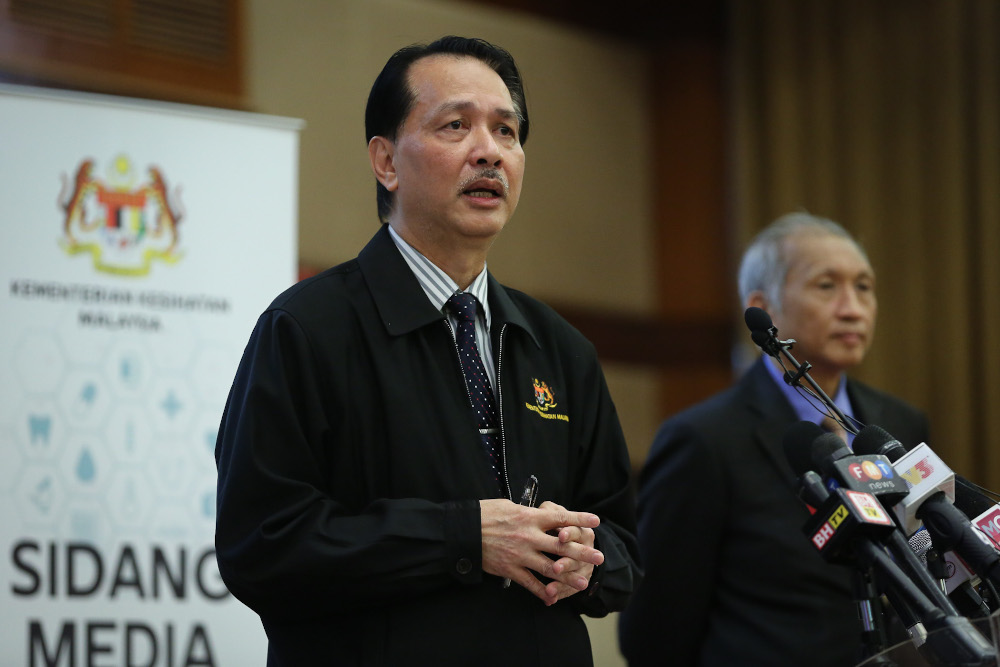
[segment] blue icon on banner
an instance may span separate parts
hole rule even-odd
[[[142,360],[131,354],[120,356],[118,364],[118,375],[122,386],[133,391],[138,389],[142,383],[143,373],[143,367]]]
[[[52,507],[53,499],[52,477],[46,474],[35,486],[29,496],[29,500],[43,513],[47,514]]]
[[[93,456],[89,449],[84,448],[81,453],[76,466],[76,473],[77,477],[81,482],[88,483],[93,481],[96,473]]]
[[[173,419],[182,408],[181,404],[172,390],[171,389],[161,405],[168,418]]]
[[[123,358],[120,362],[120,375],[121,379],[125,385],[129,385],[134,381],[135,373],[132,363],[132,360],[128,358]]]
[[[98,386],[92,381],[88,381],[81,385],[73,407],[77,415],[81,417],[86,417],[92,413],[97,402],[98,394]]]
[[[50,415],[35,415],[33,414],[28,416],[28,425],[31,445],[39,445],[48,446],[50,442],[52,420]]]

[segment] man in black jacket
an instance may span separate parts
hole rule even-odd
[[[776,364],[767,357],[758,360],[735,386],[667,420],[659,430],[641,474],[639,501],[639,540],[646,578],[620,620],[620,645],[630,664],[713,667],[770,666],[850,667],[861,660],[861,629],[854,599],[853,570],[825,562],[801,531],[810,514],[796,495],[797,481],[782,447],[786,427],[798,420],[822,421],[822,414],[784,382]],[[795,359],[812,363],[811,376],[845,413],[863,422],[882,426],[909,448],[928,439],[925,416],[903,402],[847,377],[844,372],[860,363],[871,343],[877,311],[874,273],[862,249],[839,224],[806,214],[789,214],[762,231],[745,253],[740,271],[740,294],[745,306],[760,307],[770,314],[781,338],[793,338]]]
[[[590,641],[580,613],[598,616],[623,608],[638,582],[628,457],[617,416],[592,345],[544,304],[498,283],[486,269],[486,252],[517,207],[529,121],[518,70],[507,52],[480,40],[450,37],[394,53],[372,88],[366,112],[366,129],[382,227],[357,258],[300,283],[279,296],[258,320],[237,373],[221,424],[216,453],[219,475],[216,543],[220,571],[233,594],[259,614],[269,639],[268,665],[512,665],[590,665]],[[537,507],[521,505],[523,488],[537,480]]]

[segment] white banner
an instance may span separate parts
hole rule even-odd
[[[264,665],[267,643],[257,617],[229,594],[219,576],[214,553],[215,486],[214,443],[228,390],[254,321],[270,300],[296,278],[298,120],[13,86],[0,87],[0,525],[0,665],[143,667]]]

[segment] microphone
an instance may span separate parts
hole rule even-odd
[[[956,606],[965,616],[989,616],[990,609],[973,585],[979,579],[954,552],[937,548],[934,544],[930,533],[915,516],[919,501],[913,502],[918,498],[926,497],[933,488],[928,485],[922,491],[914,487],[914,497],[905,499],[909,506],[902,510],[902,523],[906,524],[909,518],[911,527],[915,524],[917,529],[908,540],[910,546],[934,577],[941,581],[945,591]],[[854,451],[883,454],[893,461],[897,461],[907,454],[905,447],[889,433],[878,425],[868,425],[859,432],[854,441]],[[918,484],[932,484],[931,480],[922,478]],[[928,470],[927,464],[922,464],[916,470]],[[943,491],[956,488],[946,484]],[[953,477],[956,482],[961,478]],[[946,475],[942,478],[947,481]]]
[[[859,432],[854,443],[854,451],[863,454],[883,454],[892,462],[895,469],[905,480],[910,490],[908,494],[895,509],[901,525],[908,536],[914,533],[921,527],[921,520],[917,517],[917,513],[927,499],[942,491],[952,501],[955,496],[955,475],[946,465],[926,444],[922,443],[908,452],[899,441],[886,431],[877,425],[868,425]]]
[[[972,618],[990,616],[991,609],[975,586],[980,582],[978,576],[970,570],[954,552],[942,552],[934,547],[930,534],[925,528],[921,528],[908,539],[909,546],[926,567],[933,577],[941,581],[945,591],[962,615]]]
[[[811,422],[800,422],[811,426],[797,426],[790,437],[812,437],[810,444],[810,456],[814,468],[824,475],[831,490],[841,487],[872,496],[877,501],[884,501],[888,504],[897,503],[907,495],[906,484],[895,474],[889,461],[885,456],[876,454],[856,456],[839,436],[825,431]],[[896,528],[896,524],[890,520],[890,530],[876,534],[882,544],[889,548],[915,582],[930,599],[947,614],[958,616],[958,611],[918,559],[903,536]],[[795,457],[789,461],[798,474],[804,471],[800,444],[796,447],[794,441],[786,440],[784,444],[792,449],[785,454]]]
[[[884,429],[877,425],[871,424],[861,429],[854,439],[854,450],[858,452],[885,455],[892,463],[905,454],[907,449]]]
[[[800,485],[798,495],[809,507],[814,516],[817,512],[816,508],[825,509],[831,494],[819,474],[809,468],[811,461],[810,452],[804,445],[813,441],[825,432],[815,424],[806,420],[791,424],[786,430],[783,445],[786,455],[796,473],[803,471],[799,477]],[[874,567],[870,564],[863,568],[848,556],[843,559],[855,567],[853,594],[860,624],[860,633],[865,656],[877,655],[887,646],[887,640],[881,602],[874,575]],[[806,535],[812,534],[811,541],[827,561],[837,562],[839,555],[835,557],[829,537],[836,535],[839,528],[842,536],[846,531],[840,527],[844,520],[840,519],[833,528],[828,517],[822,524],[818,534],[809,523],[804,528]],[[915,635],[926,637],[925,628],[907,605],[905,622],[909,630],[916,628]]]
[[[824,432],[813,440],[810,448],[810,455],[815,468],[821,472],[828,480],[828,484],[842,486],[858,491],[873,494],[885,505],[894,505],[906,497],[909,491],[905,482],[895,472],[888,458],[882,455],[856,455],[838,435],[828,432]]]
[[[822,402],[832,416],[850,433],[857,433],[857,429],[842,411],[814,380],[808,372],[813,366],[807,361],[801,365],[789,351],[796,341],[792,339],[782,341],[777,339],[777,328],[773,326],[773,321],[767,312],[759,308],[751,306],[746,309],[744,315],[745,322],[750,330],[752,340],[768,355],[777,358],[783,369],[785,366],[780,357],[784,356],[796,372],[785,370],[784,379],[787,384],[813,396]],[[808,390],[801,383],[802,378],[809,384]]]
[[[977,535],[994,548],[1000,548],[1000,506],[992,499],[980,492],[978,487],[961,476],[956,476],[956,495],[954,505],[969,517]],[[1000,598],[993,581],[985,580],[983,588],[978,591],[983,597],[987,599],[990,606],[995,609],[1000,607]]]
[[[951,502],[948,492],[954,497],[955,492],[954,473],[923,443],[892,462],[896,471],[913,486],[908,496],[895,507],[897,518],[907,527],[919,526],[920,520],[927,529],[936,548],[941,551],[954,551],[982,578],[1000,585],[1000,553],[981,538],[966,515]],[[890,443],[894,438],[883,430],[872,429],[875,435],[862,438],[861,447],[881,446],[889,448],[894,456],[898,449]],[[886,437],[891,440],[879,445]],[[858,449],[859,444],[856,438],[854,445]],[[867,425],[862,432],[872,427]]]
[[[807,502],[818,506],[817,512],[807,522],[804,532],[824,558],[832,562],[856,560],[867,569],[875,569],[881,576],[879,580],[886,588],[887,596],[898,601],[897,611],[911,629],[914,643],[920,652],[944,664],[996,666],[996,650],[966,618],[958,615],[946,597],[948,613],[933,603],[877,544],[871,537],[891,534],[903,539],[885,510],[873,495],[837,487],[831,493],[818,480],[818,475],[810,470],[796,470],[802,481],[800,493]],[[793,467],[802,460],[801,453],[807,442],[812,450],[812,442],[823,437],[827,433],[811,422],[797,422],[787,430],[782,444]],[[907,546],[906,550],[912,560],[916,558]]]
[[[801,477],[806,475],[813,468],[812,453],[812,443],[826,435],[832,435],[813,422],[802,420],[790,424],[786,429],[782,443],[785,455],[794,473]],[[825,497],[818,501],[826,500]]]
[[[745,312],[744,317],[746,325],[751,332],[761,331],[766,332],[773,328],[773,323],[769,314],[761,308],[755,307],[748,307]]]
[[[824,484],[820,475],[813,471],[813,451],[824,448],[822,443],[829,442],[828,436],[839,439],[810,421],[799,421],[790,425],[786,430],[783,442],[783,448],[793,470],[800,480],[800,497],[816,510],[804,529],[813,544],[827,560],[835,562],[854,562],[848,557],[856,537],[880,537],[894,530],[894,524],[875,497],[867,493]]]
[[[923,527],[908,538],[908,543],[912,551],[928,569],[934,577],[942,581],[946,588],[946,592],[950,594],[960,586],[963,586],[974,579],[978,582],[978,577],[952,552],[947,552],[943,554],[934,546],[932,538],[926,528]]]
[[[911,486],[910,493],[897,505],[896,512],[908,535],[919,528],[922,519],[926,525],[925,515],[935,507],[947,505],[953,507],[955,483],[955,475],[933,451],[923,442],[895,461],[893,466]],[[956,509],[950,515],[957,517],[961,512]]]
[[[770,315],[765,311],[757,307],[750,307],[745,310],[744,318],[747,326],[751,333],[751,340],[770,356],[779,357],[780,347],[776,337],[777,330],[773,325]]]

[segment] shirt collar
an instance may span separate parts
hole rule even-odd
[[[462,291],[456,282],[441,269],[409,244],[389,225],[390,236],[433,306],[443,313],[446,302],[451,295]],[[487,328],[491,326],[491,312],[489,307],[487,269],[484,263],[484,268],[465,291],[471,293],[479,302]]]

